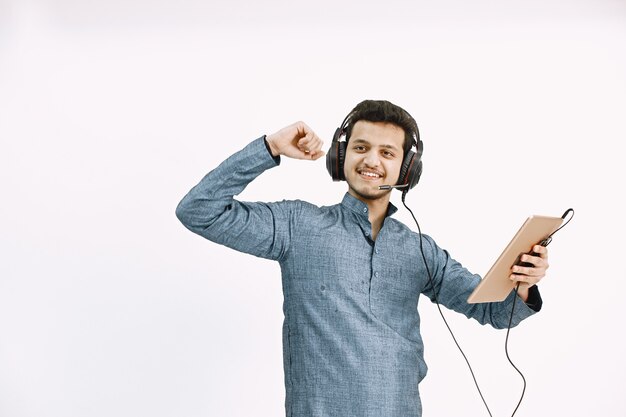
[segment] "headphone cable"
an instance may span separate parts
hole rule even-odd
[[[506,337],[505,342],[505,351],[507,359],[513,368],[518,372],[522,379],[523,383],[523,387],[521,395],[519,400],[511,416],[513,417],[517,411],[523,399],[525,393],[526,387],[526,380],[523,374],[511,360],[508,351],[508,342],[513,316],[514,316],[515,302],[512,303],[511,313],[507,329]],[[547,247],[551,243],[553,235],[565,226],[570,222],[574,215],[574,209],[568,208],[561,217],[564,221],[570,213],[571,215],[561,226],[554,231],[546,238],[539,243],[542,246]],[[520,285],[520,282],[518,282],[515,288],[515,294],[517,298]]]
[[[420,250],[425,267],[428,275],[429,283],[433,289],[434,300],[441,317],[449,332],[454,342],[461,353],[468,367],[476,387],[486,409],[490,417],[493,417],[480,388],[473,370],[469,361],[466,355],[462,349],[446,319],[441,309],[434,283],[423,249],[423,240],[420,226],[414,214],[405,202],[405,198],[408,190],[402,190],[401,200],[404,207],[408,210],[417,226],[420,243]],[[527,384],[523,374],[512,361],[508,352],[508,341],[516,304],[520,283],[518,282],[515,288],[515,297],[512,304],[511,312],[507,329],[505,341],[505,352],[507,359],[513,368],[518,372],[522,379],[523,383],[523,389],[519,400],[511,416],[513,417],[517,411],[524,397]],[[570,214],[572,215],[569,219],[539,244],[546,247],[552,240],[552,236],[567,224],[574,217],[574,210],[571,208],[566,210],[562,217],[564,219]]]
[[[491,412],[483,395],[471,365],[467,357],[456,338],[442,311],[438,299],[437,293],[431,273],[427,263],[423,248],[423,242],[421,229],[417,220],[411,209],[407,205],[405,201],[407,190],[403,190],[401,199],[403,204],[413,218],[417,226],[420,242],[420,249],[423,261],[428,275],[429,283],[433,289],[434,300],[440,314],[454,342],[461,353],[469,369],[475,385],[486,409],[490,417],[494,417]]]
[[[512,321],[514,315],[514,311],[516,302],[516,298],[512,304],[511,313],[507,329],[505,343],[505,351],[507,359],[513,368],[518,372],[522,379],[523,383],[523,387],[521,395],[519,400],[511,416],[513,417],[517,411],[523,399],[525,393],[526,387],[526,380],[523,374],[511,360],[508,351],[508,342]],[[518,282],[515,289],[515,297],[517,298],[520,282]]]

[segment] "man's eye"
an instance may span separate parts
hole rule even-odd
[[[383,151],[383,155],[386,157],[394,157],[394,154],[392,152],[388,151]]]
[[[354,147],[354,150],[358,152],[361,152],[365,150],[365,147],[360,145]]]

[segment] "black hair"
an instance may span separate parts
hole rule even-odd
[[[354,124],[360,120],[389,123],[402,128],[405,134],[405,139],[403,149],[405,155],[416,142],[419,136],[417,124],[414,118],[406,111],[400,107],[386,100],[364,100],[355,107],[351,112],[345,128],[346,142],[349,141]]]

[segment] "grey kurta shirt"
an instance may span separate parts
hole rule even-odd
[[[261,173],[281,162],[269,154],[262,137],[229,158],[208,174],[186,195],[177,208],[177,215],[183,224],[192,231],[212,241],[249,254],[278,261],[281,268],[284,300],[283,349],[286,396],[286,416],[291,417],[421,417],[421,406],[418,385],[426,374],[417,304],[421,293],[432,299],[436,290],[440,304],[478,321],[499,328],[507,328],[512,302],[516,302],[513,326],[535,312],[512,293],[503,303],[467,304],[466,299],[481,279],[455,261],[428,236],[423,235],[423,249],[434,283],[430,283],[420,251],[420,237],[402,223],[390,217],[397,209],[391,205],[376,240],[372,240],[366,204],[348,194],[336,205],[322,208],[303,201],[284,201],[272,203],[240,202],[233,198]]]

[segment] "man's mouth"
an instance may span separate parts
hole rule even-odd
[[[383,174],[377,171],[368,170],[364,169],[358,169],[357,171],[360,175],[361,176],[366,178],[367,179],[378,179],[383,177]]]

